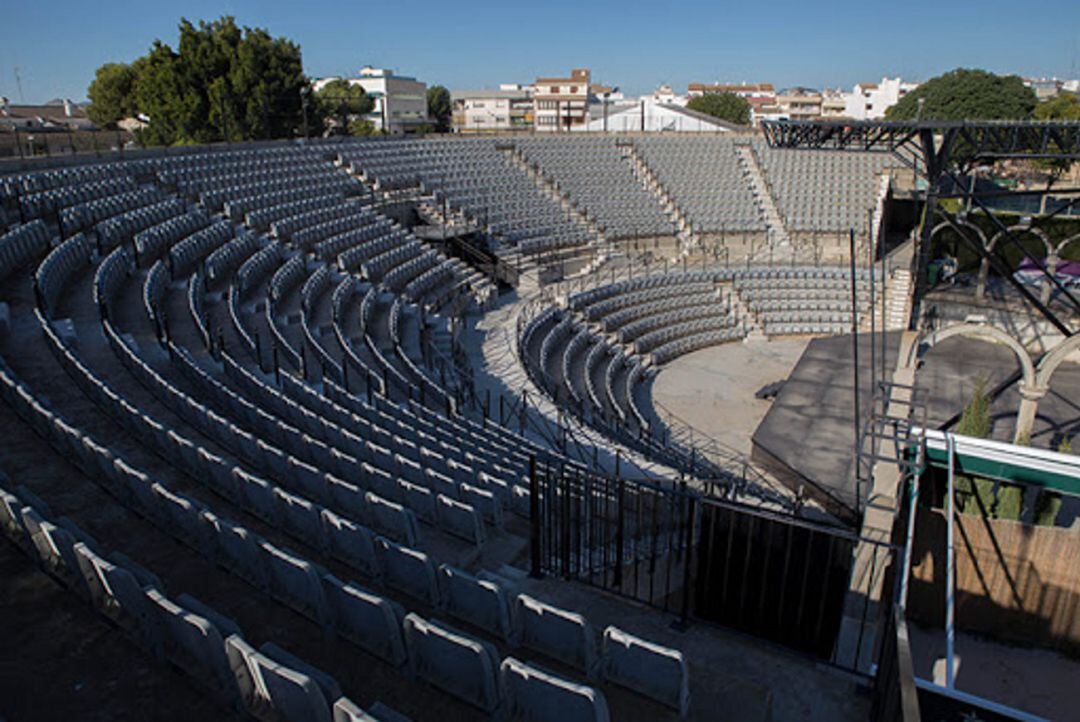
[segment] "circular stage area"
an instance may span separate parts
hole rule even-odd
[[[661,407],[695,429],[736,451],[749,455],[751,451],[751,436],[770,407],[771,401],[756,399],[754,393],[767,384],[787,378],[810,341],[810,337],[800,336],[777,339],[724,344],[700,350],[675,359],[660,370],[652,384],[652,398],[662,419],[664,415]]]

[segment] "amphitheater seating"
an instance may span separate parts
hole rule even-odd
[[[582,670],[590,676],[595,673],[597,658],[596,641],[592,627],[584,617],[578,614],[552,606],[532,597],[522,594],[517,597],[514,616],[516,627],[515,631],[521,645],[537,651]]]
[[[513,633],[511,625],[511,608],[505,590],[497,583],[476,577],[443,563],[438,570],[440,595],[445,612],[471,625],[484,630],[504,640],[509,640]]]
[[[799,150],[778,150],[770,148],[763,141],[755,139],[752,146],[788,229],[809,232],[843,232],[853,227],[859,233],[866,233],[869,211],[874,207],[874,177],[891,162],[888,156],[881,154],[864,154]]]
[[[674,235],[674,225],[664,214],[658,203],[634,176],[631,166],[622,157],[614,138],[575,137],[562,139],[557,144],[542,138],[523,139],[516,144],[525,158],[572,200],[586,215],[597,222],[605,231],[608,238]],[[589,158],[587,165],[581,162],[583,158]]]
[[[708,233],[765,231],[765,225],[755,203],[750,186],[739,164],[733,139],[711,136],[687,138],[677,137],[647,137],[635,139],[634,147],[642,160],[669,194],[695,231]]]
[[[500,670],[500,684],[507,708],[512,718],[540,722],[607,722],[610,718],[605,697],[600,691],[587,686],[575,683],[512,657],[508,657],[503,660]]]
[[[657,700],[679,711],[681,716],[686,717],[690,705],[687,667],[681,652],[661,647],[614,627],[604,629],[602,647],[602,676],[606,679]]]
[[[158,579],[119,552],[103,557],[92,540],[70,523],[64,539],[84,539],[70,546],[68,562],[79,579],[71,574],[57,575],[80,594],[87,589],[89,603],[151,654],[167,659],[230,706],[242,704],[248,713],[259,719],[302,720],[331,719],[329,699],[342,708],[366,714],[343,695],[336,680],[269,641],[256,651],[241,635],[235,623],[184,593],[173,599],[166,595]],[[0,490],[6,510],[19,506],[22,521],[17,527],[12,513],[4,527],[11,536],[35,536],[58,528],[8,490]],[[48,572],[57,574],[58,569],[50,556],[40,557]],[[56,549],[52,541],[38,549]]]
[[[415,614],[408,614],[404,621],[404,636],[410,662],[410,669],[417,677],[487,712],[493,712],[499,704],[497,673],[498,653],[494,647],[471,638],[445,625],[425,619]]]
[[[276,716],[284,720],[321,722],[330,720],[329,706],[319,687],[309,676],[280,664],[234,635],[225,640],[226,652],[245,707],[254,717]]]
[[[47,226],[40,220],[36,220],[17,226],[0,237],[0,279],[37,257],[47,248],[50,242],[50,236]]]
[[[508,583],[480,568],[491,541],[519,535],[530,510],[529,460],[578,466],[539,432],[510,430],[469,411],[464,398],[471,372],[448,353],[438,374],[422,343],[468,293],[479,308],[494,296],[490,283],[410,233],[406,211],[415,192],[433,207],[444,203],[491,233],[494,249],[530,253],[595,244],[595,235],[544,193],[524,165],[556,185],[608,238],[674,234],[675,228],[640,174],[639,156],[689,216],[720,230],[752,229],[756,218],[744,208],[714,213],[744,195],[723,173],[712,201],[676,180],[683,139],[635,139],[632,147],[606,139],[524,139],[509,144],[478,138],[266,145],[252,148],[177,150],[159,157],[5,177],[0,183],[3,220],[18,210],[26,222],[0,229],[0,278],[13,289],[11,310],[36,325],[34,336],[89,403],[73,408],[68,393],[56,408],[45,400],[40,379],[25,385],[0,361],[0,394],[48,444],[87,473],[73,482],[95,484],[149,529],[177,541],[184,554],[247,586],[252,607],[266,605],[370,656],[392,674],[407,673],[481,710],[524,719],[607,719],[603,693],[511,657],[500,663],[491,642],[574,669],[574,677],[627,688],[686,714],[686,663],[678,653],[609,627],[602,648],[583,614],[510,592]],[[574,411],[629,431],[619,440],[666,463],[638,397],[656,367],[697,348],[742,338],[754,324],[771,334],[795,328],[833,329],[848,322],[847,275],[834,269],[771,269],[753,266],[645,276],[573,294],[564,308],[545,310],[523,329],[522,352],[533,378]],[[166,592],[170,569],[139,567],[137,547],[109,552],[30,495],[0,489],[0,530],[151,654],[168,661],[253,716],[290,719],[364,719],[365,712],[344,698],[335,680],[267,640],[256,649],[231,619],[185,595]],[[112,449],[73,421],[102,422],[124,440]],[[798,187],[786,196],[795,209],[810,195]],[[153,453],[154,461],[142,468],[132,456]],[[727,158],[731,148],[717,142],[715,156]]]

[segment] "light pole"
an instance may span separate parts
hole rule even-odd
[[[310,86],[305,85],[300,88],[300,93],[303,117],[303,134],[306,141],[309,137],[308,106],[309,98],[311,90]]]
[[[609,99],[612,94],[619,91],[619,87],[617,85],[603,94],[603,132],[607,134],[608,128],[608,109]]]

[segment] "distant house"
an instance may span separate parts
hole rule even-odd
[[[453,111],[453,127],[456,132],[482,132],[518,130],[531,130],[533,123],[533,103],[531,89],[520,85],[505,85],[497,89],[461,90],[451,90],[451,96]]]
[[[395,74],[392,70],[365,66],[359,72],[358,77],[343,78],[350,85],[362,87],[365,92],[375,102],[372,112],[364,116],[376,129],[385,131],[390,134],[399,134],[413,132],[430,123],[427,112],[426,84],[412,77]],[[313,84],[313,89],[318,92],[328,83],[342,78],[329,77],[316,80]]]
[[[84,106],[65,100],[56,99],[41,105],[12,105],[7,98],[0,98],[0,126],[31,132],[59,132],[79,130],[95,130],[96,126],[88,117]]]
[[[587,123],[589,118],[589,103],[591,87],[590,70],[582,68],[572,69],[569,77],[540,77],[535,80],[533,97],[535,130],[539,132],[552,132],[572,130]]]

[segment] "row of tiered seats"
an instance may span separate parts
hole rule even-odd
[[[767,335],[797,334],[834,334],[850,332],[852,322],[851,289],[850,271],[840,268],[793,267],[789,268],[759,268],[746,270],[735,276],[733,286],[745,305],[761,324]],[[857,290],[856,295],[857,310],[861,316],[869,310],[869,271],[860,268],[856,273]]]
[[[382,188],[416,187],[435,195],[437,203],[445,202],[451,207],[484,224],[499,241],[509,248],[518,247],[524,253],[532,254],[554,249],[580,246],[589,242],[590,236],[584,228],[570,220],[565,212],[553,201],[540,193],[532,179],[509,159],[506,151],[498,149],[493,139],[455,139],[451,140],[407,140],[357,144],[340,152],[340,162]]]
[[[125,633],[150,656],[164,658],[214,694],[227,708],[242,709],[257,719],[308,720],[357,720],[386,719],[396,713],[379,703],[372,707],[372,717],[342,694],[340,686],[331,676],[305,663],[270,641],[255,649],[244,638],[236,622],[184,592],[171,599],[160,579],[120,552],[105,552],[102,546],[67,518],[53,522],[44,503],[26,491],[20,495],[0,487],[0,529],[8,540],[34,557],[39,565]],[[79,432],[67,429],[65,437],[75,444]]]
[[[308,614],[315,614],[319,606],[316,601],[319,597],[310,584],[306,588],[301,580],[305,577],[286,571],[297,567],[300,559],[289,553],[279,549],[277,553],[266,544],[258,543],[256,547],[265,551],[268,569],[260,573],[258,564],[252,565],[250,555],[239,554],[230,562],[235,563],[241,575],[256,580],[263,578],[272,595]],[[471,699],[469,690],[475,688],[477,681],[469,675],[462,681],[461,664],[448,666],[444,663],[449,650],[444,646],[428,654],[421,650],[417,652],[415,660],[409,663],[427,669],[426,673],[416,672],[419,676],[457,691],[458,696]],[[268,512],[264,502],[255,501],[258,497],[253,497],[248,501],[254,501],[252,509],[257,515],[260,507],[263,514],[293,528],[293,533],[299,536],[299,530],[312,528],[304,523],[303,501],[300,497],[287,496],[288,492],[272,490],[279,506],[276,512]],[[123,283],[124,271],[132,267],[126,251],[119,250],[111,254],[99,271],[99,280],[95,285],[102,297],[107,298]],[[143,415],[136,423],[148,428],[155,442],[169,448],[166,453],[171,457],[187,461],[193,460],[192,475],[196,475],[195,465],[202,463],[198,454],[194,456],[182,446],[176,449],[177,437],[174,433],[155,433],[152,426],[146,427],[148,421]],[[558,693],[567,683],[556,685],[556,689],[546,689],[554,682],[549,678],[544,680],[542,671],[517,668],[515,672],[520,676],[530,678],[528,685],[535,689],[534,694],[545,692],[549,695]],[[187,512],[178,516],[167,507],[151,515],[163,520],[172,519],[186,532],[192,531],[191,523],[192,515]],[[127,359],[127,363],[132,369],[140,363],[130,347],[125,350],[120,347],[129,344],[110,331],[109,338],[119,355]],[[166,505],[179,503],[182,509],[192,502],[174,494],[166,494],[163,487],[151,485],[151,495],[161,499]],[[535,633],[535,642],[523,642],[525,647],[530,648],[547,645],[554,650],[561,650],[559,641],[549,642],[545,641],[558,627],[545,634],[542,629]],[[398,570],[392,565],[385,573],[390,577],[397,577],[399,586],[408,588],[415,581],[408,571]],[[516,706],[535,704],[527,699],[518,699],[522,692],[516,692],[508,698],[507,703]],[[205,468],[197,475],[211,483],[222,475]],[[244,490],[245,495],[252,493],[254,479],[248,475],[242,478],[247,485]],[[603,710],[602,702],[592,702],[594,698],[586,695],[585,699],[589,702],[589,709]],[[90,373],[84,370],[75,372],[82,376],[88,384],[96,383]],[[71,368],[79,362],[69,357],[70,351],[65,348],[64,353]],[[46,273],[49,279],[43,284],[52,287],[58,282]],[[132,372],[149,378],[151,372],[145,369]],[[582,696],[579,690],[568,697],[567,703]],[[139,498],[149,506],[155,503],[143,494]],[[63,345],[58,338],[53,341],[58,353]],[[547,619],[552,619],[552,612],[548,610],[541,615]],[[385,541],[380,548],[389,549],[391,543]],[[107,387],[98,387],[104,394],[108,396]],[[174,360],[181,356],[178,350],[174,350]],[[111,325],[108,320],[103,320],[107,331]],[[406,636],[410,627],[407,620],[405,626]],[[413,620],[418,624],[424,620],[418,617]],[[123,482],[130,483],[130,473]],[[203,536],[197,532],[193,535],[197,538]],[[133,418],[133,413],[130,409],[127,414]],[[518,605],[525,604],[520,597]],[[412,646],[406,642],[406,647],[411,650]],[[617,636],[614,631],[608,637]],[[632,664],[626,669],[634,669]],[[678,699],[677,693],[672,699]],[[504,669],[509,664],[504,662]]]
[[[229,558],[225,563],[241,576],[268,590],[271,595],[305,614],[326,622],[319,609],[327,609],[326,614],[333,614],[336,607],[322,602],[316,586],[312,586],[310,570],[302,558],[243,532],[239,527],[230,527],[219,518],[214,528],[226,530],[218,551]],[[200,519],[209,520],[215,518],[210,511],[199,512],[197,502],[169,490],[119,463],[113,462],[110,482],[119,486],[129,486],[128,497],[143,506],[142,512],[165,525],[174,525],[177,533],[187,535],[190,542],[202,547],[206,531],[199,532]],[[194,455],[186,449],[175,432],[167,432],[135,409],[128,407],[126,412],[122,398],[113,393],[88,370],[57,337],[52,337],[53,348],[63,356],[70,372],[97,390],[90,395],[98,397],[99,403],[114,406],[117,413],[123,415],[142,428],[148,443],[160,445],[167,456],[192,464],[190,474],[213,484],[223,476],[212,467],[197,471],[203,459],[212,458],[198,449]],[[237,473],[236,479],[246,484],[236,504],[252,503],[251,509],[258,517],[260,512],[269,519],[287,528],[296,536],[313,533],[303,498],[275,489],[271,490],[277,506],[276,512],[257,496],[243,498],[259,488],[254,477]],[[463,675],[460,664],[446,666],[447,648],[426,652],[419,644],[411,645],[408,636],[411,626],[407,619],[402,631],[407,652],[416,650],[408,663],[428,671],[417,675],[450,688],[451,692],[472,701],[469,692],[477,683],[469,674]],[[405,560],[417,559],[423,552],[413,552],[387,541],[380,542],[376,536],[375,541],[384,553],[399,552],[382,572],[392,588],[395,582],[400,590],[417,592],[416,579]],[[126,271],[132,267],[126,251],[122,249],[113,253],[100,267],[95,285],[100,296],[107,299],[123,285]],[[110,331],[110,340],[132,369],[140,363],[130,348],[124,350],[119,346],[128,344]],[[534,633],[536,642],[523,642],[527,648],[542,646],[555,629],[544,634],[542,629]],[[54,287],[61,279],[52,276],[46,268],[43,285]],[[517,700],[518,693],[508,698],[508,704],[527,705],[529,700]],[[353,618],[346,619],[328,622],[333,628]],[[551,680],[531,683],[542,690]],[[234,538],[244,539],[244,544],[238,546],[230,540]],[[463,644],[459,638],[457,647],[474,647],[475,643]],[[135,373],[149,377],[151,371],[144,369]],[[547,645],[554,650],[561,649],[556,641]],[[314,547],[324,548],[310,539],[306,541]],[[111,324],[106,318],[103,322],[108,331]],[[598,710],[604,709],[601,701],[595,703]],[[416,617],[414,622],[418,627],[423,618]],[[179,351],[174,351],[174,359],[180,359]],[[69,241],[65,248],[74,245],[77,241]],[[350,546],[350,552],[355,555],[355,547]],[[560,691],[558,686],[548,694]],[[329,512],[325,510],[321,516],[325,518]]]
[[[529,162],[580,210],[603,229],[609,239],[675,234],[674,224],[664,213],[657,200],[644,188],[627,160],[623,158],[614,138],[579,137],[551,139],[537,137],[518,141],[514,144]]]
[[[874,207],[876,189],[874,180],[892,161],[887,154],[836,152],[809,150],[773,150],[764,141],[755,139],[752,146],[786,226],[791,230],[809,232],[842,232],[854,228],[859,233],[867,232],[869,210]]]
[[[634,146],[639,156],[668,193],[694,230],[705,233],[755,231],[765,231],[765,225],[754,199],[751,186],[739,163],[733,139],[709,136],[673,137],[646,137],[634,140]]]

